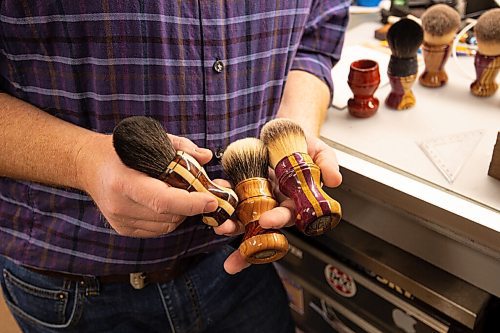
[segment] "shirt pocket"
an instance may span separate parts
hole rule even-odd
[[[3,271],[3,282],[4,296],[6,303],[14,315],[20,319],[31,322],[36,326],[41,326],[51,328],[64,328],[70,326],[76,319],[78,299],[75,283],[69,284],[72,288],[62,288],[66,284],[64,280],[48,277],[28,270],[20,267],[18,271],[14,272],[5,268]]]

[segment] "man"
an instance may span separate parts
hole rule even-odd
[[[336,187],[341,181],[333,150],[316,138],[332,95],[330,70],[339,58],[348,16],[348,0],[311,1],[140,1],[0,0],[0,112],[0,245],[3,290],[7,304],[25,332],[141,332],[289,332],[293,330],[285,295],[271,264],[248,267],[237,252],[227,244],[240,229],[238,222],[229,220],[214,230],[202,223],[199,214],[216,210],[216,200],[205,193],[186,193],[124,166],[114,152],[110,134],[119,120],[132,115],[146,115],[161,121],[177,149],[191,153],[206,169],[212,179],[223,177],[219,160],[225,146],[239,138],[259,136],[261,126],[274,117],[288,117],[301,124],[308,135],[309,151],[322,170],[324,184]],[[261,224],[269,229],[293,224],[294,206],[288,199],[262,217]]]

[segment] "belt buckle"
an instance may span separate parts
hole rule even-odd
[[[146,277],[143,272],[139,272],[135,273],[131,273],[129,274],[130,278],[130,283],[134,289],[142,289],[145,287],[146,283],[145,281]]]

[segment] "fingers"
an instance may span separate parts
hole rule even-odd
[[[125,195],[135,202],[148,208],[157,213],[162,214],[168,213],[178,215],[191,216],[215,211],[218,205],[217,200],[214,196],[208,193],[192,192],[172,187],[158,180],[145,176],[137,179],[133,186],[124,184],[124,188]]]
[[[230,236],[237,235],[242,233],[246,230],[245,229],[244,225],[239,221],[230,220],[226,220],[225,222],[218,226],[213,228],[215,233],[219,235],[223,235]]]
[[[127,220],[125,225],[118,224],[113,225],[113,229],[120,235],[123,236],[141,238],[151,238],[156,237],[173,232],[177,227],[183,219],[179,219],[179,221],[174,223],[162,223],[137,220],[139,221],[133,221]]]
[[[129,201],[127,202],[120,202],[106,207],[107,218],[108,220],[116,221],[115,224],[120,224],[132,226],[138,221],[150,222],[155,228],[145,228],[152,231],[157,230],[156,224],[178,224],[186,217],[181,215],[162,213],[158,213],[146,207],[134,202]]]
[[[204,148],[199,147],[190,140],[186,138],[169,134],[169,138],[171,139],[173,145],[176,150],[180,150],[185,152],[192,156],[202,165],[208,163],[212,158],[212,154],[211,150]]]
[[[239,250],[237,250],[230,254],[224,263],[224,270],[229,274],[233,275],[237,273],[250,266],[241,254]]]
[[[340,185],[342,181],[342,176],[339,171],[339,168],[336,155],[334,149],[327,145],[326,143],[319,139],[314,137],[307,137],[308,145],[308,152],[318,166],[321,170],[322,179],[325,185],[329,187],[336,187]]]
[[[216,184],[220,186],[222,186],[228,188],[232,188],[231,183],[229,181],[222,179],[213,179],[212,181]]]
[[[263,228],[268,229],[278,229],[287,226],[292,226],[295,221],[295,205],[291,199],[287,199],[279,204],[280,206],[272,209],[263,213],[259,219],[259,223]]]

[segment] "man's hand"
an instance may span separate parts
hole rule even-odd
[[[342,181],[342,177],[339,171],[339,168],[334,149],[329,146],[321,140],[316,137],[307,137],[308,149],[308,153],[319,167],[321,171],[322,180],[324,185],[328,187],[338,187]],[[280,203],[280,206],[262,214],[259,223],[263,228],[272,228],[277,229],[288,226],[294,225],[296,216],[295,205],[292,199],[286,197],[277,191],[277,199]]]
[[[334,149],[316,137],[307,137],[308,149],[308,153],[316,164],[320,167],[324,185],[330,187],[335,187],[339,186],[342,180]],[[292,199],[286,197],[275,188],[276,198],[280,203],[279,207],[273,209],[262,214],[259,223],[263,228],[270,229],[279,229],[283,227],[294,225],[296,216],[295,205]],[[228,274],[235,274],[246,268],[250,265],[245,260],[237,249],[227,258],[224,264],[224,268]],[[238,221],[228,220],[220,226],[214,229],[217,234],[224,235],[235,235],[243,232],[245,227]],[[273,183],[277,186],[275,180]]]
[[[90,195],[109,223],[119,235],[134,237],[156,237],[174,231],[185,217],[214,211],[217,207],[217,199],[208,193],[190,192],[172,187],[165,183],[125,166],[120,160],[113,148],[111,136],[97,134],[81,148],[77,156],[76,164],[78,168],[77,176],[82,188]],[[185,138],[169,135],[176,150],[182,150],[190,154],[203,165],[211,159],[212,155],[211,150],[199,148],[192,142]]]

